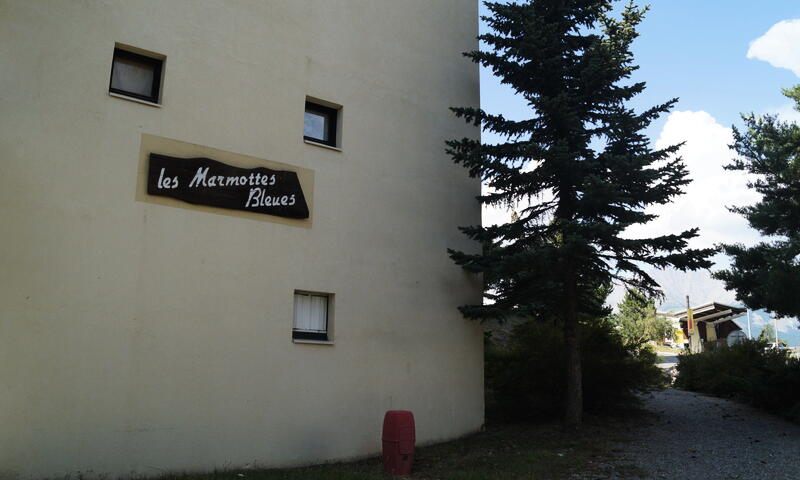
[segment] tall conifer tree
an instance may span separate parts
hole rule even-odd
[[[800,124],[780,122],[774,115],[756,116],[751,114],[743,116],[746,128],[744,132],[734,127],[734,149],[739,155],[726,169],[739,170],[756,175],[749,185],[763,196],[755,205],[731,208],[731,210],[744,216],[752,227],[769,239],[751,247],[740,244],[726,244],[721,247],[732,259],[731,268],[714,273],[715,277],[724,281],[727,288],[737,291],[737,298],[753,309],[765,308],[779,316],[800,317],[800,217]],[[800,85],[782,92],[795,102],[795,108],[800,112]]]
[[[483,274],[489,303],[459,307],[465,317],[483,320],[519,315],[542,318],[561,318],[567,350],[567,394],[565,420],[578,425],[582,417],[582,387],[578,329],[580,322],[597,314],[596,288],[613,280],[651,295],[660,295],[659,286],[643,267],[690,269],[708,268],[711,250],[689,250],[686,242],[697,235],[697,228],[653,238],[624,238],[621,234],[628,226],[650,222],[655,217],[644,210],[649,206],[667,203],[690,181],[681,159],[673,158],[680,145],[654,151],[642,130],[674,105],[675,99],[637,114],[627,103],[644,89],[646,84],[630,82],[629,77],[636,68],[630,48],[645,10],[630,4],[616,18],[612,13],[613,0],[533,0],[523,3],[486,3],[492,15],[484,18],[491,30],[478,38],[491,49],[464,53],[467,57],[488,68],[530,105],[532,117],[517,122],[476,108],[452,108],[456,115],[506,139],[502,144],[486,144],[467,138],[447,142],[450,157],[489,187],[489,192],[479,198],[484,205],[517,206],[517,217],[505,225],[463,227],[461,231],[484,247],[479,254],[450,250],[451,257],[466,270]]]
[[[654,298],[647,297],[634,289],[629,289],[622,300],[618,305],[618,312],[610,317],[616,325],[625,345],[638,350],[651,341],[660,341],[674,336],[674,328],[671,322],[664,316],[657,313]]]

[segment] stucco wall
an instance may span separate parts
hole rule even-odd
[[[477,7],[474,1],[317,0],[311,1],[5,1],[0,1],[0,407],[0,477],[54,476],[81,470],[116,475],[161,473],[165,470],[203,470],[256,464],[278,466],[352,457],[379,452],[382,415],[388,409],[411,409],[416,417],[419,443],[451,438],[478,429],[484,420],[481,328],[461,318],[455,306],[479,300],[479,286],[446,257],[446,247],[471,248],[455,227],[479,222],[478,184],[443,154],[445,139],[478,134],[448,114],[448,106],[479,104],[477,68],[459,54],[476,47]],[[142,133],[297,167],[314,173],[311,228],[136,200]],[[166,55],[163,107],[157,108],[108,96],[108,82],[115,41]],[[290,340],[294,289],[335,293],[335,345],[295,344]],[[302,137],[305,95],[341,104],[341,153],[304,143]]]

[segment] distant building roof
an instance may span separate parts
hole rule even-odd
[[[747,308],[736,307],[715,302],[711,302],[693,308],[693,316],[695,321],[702,321],[708,323],[716,324],[736,319],[745,315],[747,311]],[[685,322],[687,317],[687,313],[685,309],[679,311],[666,313],[666,315],[676,320]]]

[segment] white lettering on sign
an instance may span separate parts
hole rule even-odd
[[[296,171],[276,171],[265,167],[245,168],[232,166],[207,158],[181,158],[151,153],[148,172],[147,194],[166,196],[194,204],[247,211],[290,218],[303,219],[309,218],[309,209]]]
[[[173,189],[178,187],[179,183],[177,177],[169,178],[170,177],[164,178],[164,174],[165,170],[163,167],[160,171],[159,177],[157,185],[159,189]]]
[[[195,175],[189,184],[189,187],[194,187],[199,185],[206,186],[206,178],[209,171],[209,167],[199,167]]]
[[[269,206],[292,206],[296,204],[296,198],[295,194],[276,196],[269,195],[268,191],[265,187],[276,185],[276,174],[269,175],[258,173],[252,173],[248,176],[235,176],[209,175],[210,167],[198,167],[189,184],[189,188],[206,187],[245,186],[256,186],[249,190],[249,194],[244,207],[249,208]],[[165,168],[161,168],[157,184],[159,189],[176,189],[179,184],[178,177],[165,177]]]
[[[267,206],[293,206],[296,202],[295,194],[279,196],[270,196],[265,189],[258,187],[250,189],[247,201],[246,200],[245,207],[247,208]]]
[[[275,185],[277,180],[275,174],[269,175],[263,175],[260,173],[252,173],[248,176],[224,176],[220,175],[214,176],[208,176],[210,167],[199,167],[189,184],[190,188],[203,187],[232,186],[253,186],[257,185],[266,186],[271,186]],[[175,187],[166,187],[170,189]],[[173,180],[177,181],[177,177]]]

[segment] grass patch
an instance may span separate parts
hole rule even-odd
[[[660,352],[674,354],[676,355],[684,351],[680,348],[675,348],[665,345],[652,345],[652,347],[656,352]]]
[[[413,479],[463,480],[492,479],[543,479],[592,478],[616,474],[616,478],[640,478],[640,471],[629,465],[613,466],[614,444],[625,439],[625,433],[633,429],[634,421],[629,414],[626,418],[602,417],[589,417],[578,431],[556,424],[494,425],[479,433],[458,440],[416,449]],[[161,476],[160,480],[293,480],[308,479],[331,480],[386,480],[380,457],[358,461],[289,469],[251,470],[234,470],[201,474],[176,474]]]

